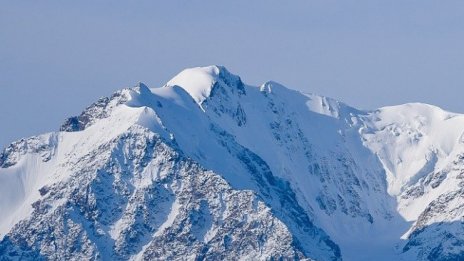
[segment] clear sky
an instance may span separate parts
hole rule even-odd
[[[19,138],[56,130],[66,117],[79,114],[86,106],[120,88],[132,86],[141,81],[152,87],[160,86],[182,69],[188,67],[215,64],[225,65],[231,72],[239,74],[246,83],[258,85],[268,80],[274,80],[291,88],[333,97],[359,108],[368,109],[408,102],[423,102],[437,105],[451,111],[464,112],[464,1],[376,1],[350,0],[296,1],[212,1],[206,0],[174,1],[85,1],[34,1],[0,0],[0,147]]]

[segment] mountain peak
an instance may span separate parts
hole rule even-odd
[[[151,92],[148,86],[142,82],[138,82],[138,83],[134,88],[134,90],[141,94],[151,94]]]
[[[224,66],[212,65],[210,66],[189,68],[182,71],[170,80],[165,86],[166,87],[179,86],[189,93],[198,104],[202,104],[207,98],[211,96],[211,93],[216,83],[221,82],[231,87],[236,87],[243,91],[244,91],[243,84],[239,76],[232,74]]]
[[[88,106],[80,115],[67,119],[60,131],[20,140],[12,144],[0,153],[0,259],[99,259],[124,260],[179,259],[186,256],[192,259],[221,259],[410,260],[464,260],[464,227],[462,223],[464,184],[464,115],[452,114],[430,105],[414,103],[381,108],[374,111],[362,111],[330,98],[289,89],[271,80],[258,87],[243,84],[240,78],[220,65],[185,69],[162,88],[150,88],[142,83],[123,89]]]
[[[134,87],[139,88],[148,89],[148,86],[142,82],[138,82],[136,86]]]

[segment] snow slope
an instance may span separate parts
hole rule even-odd
[[[102,98],[79,115],[66,120],[60,131],[19,141],[6,148],[0,156],[0,248],[0,254],[7,257],[48,258],[146,259],[159,258],[217,259],[222,258],[260,259],[277,258],[329,260],[450,260],[463,258],[464,170],[464,116],[447,112],[431,105],[409,104],[382,108],[372,111],[362,111],[327,97],[293,91],[275,82],[267,82],[260,86],[249,86],[221,65],[186,69],[160,88],[149,88],[143,84],[119,91],[109,98]],[[49,217],[58,220],[57,224],[43,225]],[[54,236],[45,236],[54,230]]]

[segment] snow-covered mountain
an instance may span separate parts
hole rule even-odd
[[[268,82],[258,87],[250,86],[221,66],[185,69],[161,88],[149,88],[141,83],[133,88],[124,89],[89,106],[81,115],[67,119],[58,131],[13,142],[0,155],[0,260],[102,260],[205,259],[250,260],[285,259],[334,260],[464,260],[464,115],[450,113],[433,106],[422,104],[408,104],[364,112],[329,98],[290,90],[275,82]]]

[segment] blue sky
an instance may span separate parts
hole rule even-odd
[[[215,64],[225,65],[230,71],[240,75],[246,83],[258,85],[268,80],[275,80],[291,88],[333,97],[359,108],[367,109],[408,102],[423,102],[437,105],[451,111],[464,112],[464,47],[464,1],[228,1],[103,1],[1,1],[0,18],[0,147],[19,138],[56,130],[66,117],[78,114],[90,103],[121,88],[135,85],[140,80],[151,87],[160,86],[182,69],[188,67]]]

